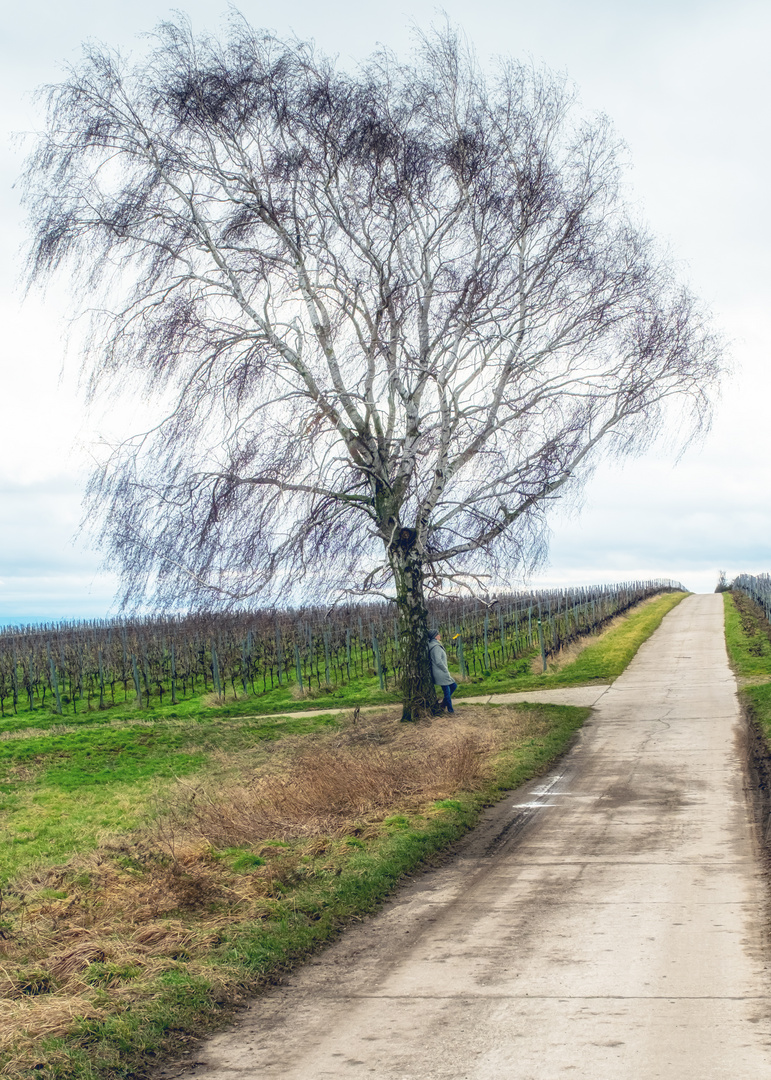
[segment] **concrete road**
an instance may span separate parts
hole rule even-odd
[[[377,1080],[753,1080],[771,1076],[771,998],[766,881],[743,788],[742,729],[722,636],[722,597],[691,596],[671,612],[627,670],[599,699],[577,745],[555,773],[496,806],[448,865],[420,876],[377,916],[356,928],[279,988],[252,1004],[239,1026],[208,1041],[173,1075],[208,1080],[343,1078]]]
[[[608,684],[595,684],[590,686],[582,686],[523,691],[461,698],[456,704],[515,704],[520,703],[563,704],[593,707],[610,688]]]

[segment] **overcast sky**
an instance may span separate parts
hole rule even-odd
[[[554,511],[549,565],[532,584],[587,583],[637,577],[674,577],[695,591],[712,591],[719,571],[771,571],[768,462],[771,439],[771,315],[769,311],[771,216],[768,211],[771,6],[766,2],[560,0],[477,2],[475,6],[449,2],[441,8],[463,29],[482,59],[497,52],[528,58],[566,72],[578,87],[583,108],[608,114],[631,151],[633,197],[654,232],[667,243],[685,278],[712,309],[718,327],[730,341],[735,372],[726,382],[710,434],[676,461],[663,446],[630,463],[602,465],[585,489],[581,508]],[[0,358],[0,620],[103,616],[113,610],[113,578],[100,570],[100,556],[76,536],[94,426],[78,403],[76,354],[64,358],[66,292],[58,288],[22,301],[17,277],[25,227],[14,185],[24,152],[11,135],[41,124],[31,93],[42,83],[59,81],[64,62],[77,60],[82,41],[91,38],[128,50],[143,48],[139,37],[172,10],[153,0],[42,3],[31,0],[5,15],[0,60],[4,136],[0,183],[0,314],[3,330]],[[365,5],[347,0],[266,5],[245,0],[237,6],[252,23],[312,39],[347,65],[382,43],[404,53],[409,47],[411,23],[425,26],[441,18],[434,3]],[[227,5],[197,1],[176,5],[191,16],[195,29],[218,29]]]

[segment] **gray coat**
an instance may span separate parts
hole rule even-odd
[[[439,686],[449,685],[455,682],[449,671],[446,651],[442,645],[436,639],[432,639],[429,643],[429,654],[433,679],[435,684]]]

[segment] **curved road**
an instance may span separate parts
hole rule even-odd
[[[672,611],[622,676],[600,696],[576,746],[554,774],[519,791],[492,810],[449,865],[422,875],[373,917],[251,1006],[239,1026],[204,1043],[185,1067],[168,1069],[167,1075],[209,1080],[350,1078],[354,1080],[583,1080],[753,1080],[771,1076],[771,973],[769,969],[767,884],[744,791],[742,728],[723,639],[722,596],[692,596]]]

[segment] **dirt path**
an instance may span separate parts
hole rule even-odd
[[[766,883],[744,794],[740,719],[722,637],[722,597],[694,595],[673,610],[620,679],[600,697],[578,743],[559,770],[496,806],[448,865],[425,874],[399,893],[380,915],[363,923],[279,988],[252,1004],[239,1026],[204,1043],[187,1066],[166,1074],[203,1080],[352,1078],[356,1080],[649,1080],[751,1080],[771,1075],[771,973],[764,929],[768,924]]]
[[[595,685],[489,694],[466,697],[455,701],[456,705],[471,704],[514,704],[520,702],[529,702],[547,704],[564,704],[584,706],[593,706],[609,688],[609,684],[595,684]],[[288,718],[300,718],[346,714],[350,715],[352,711],[351,706],[343,708],[325,708],[314,710],[283,711],[279,713],[233,716],[233,720],[282,720]],[[361,713],[377,713],[389,708],[399,710],[399,705],[382,705],[366,706],[361,709]]]

